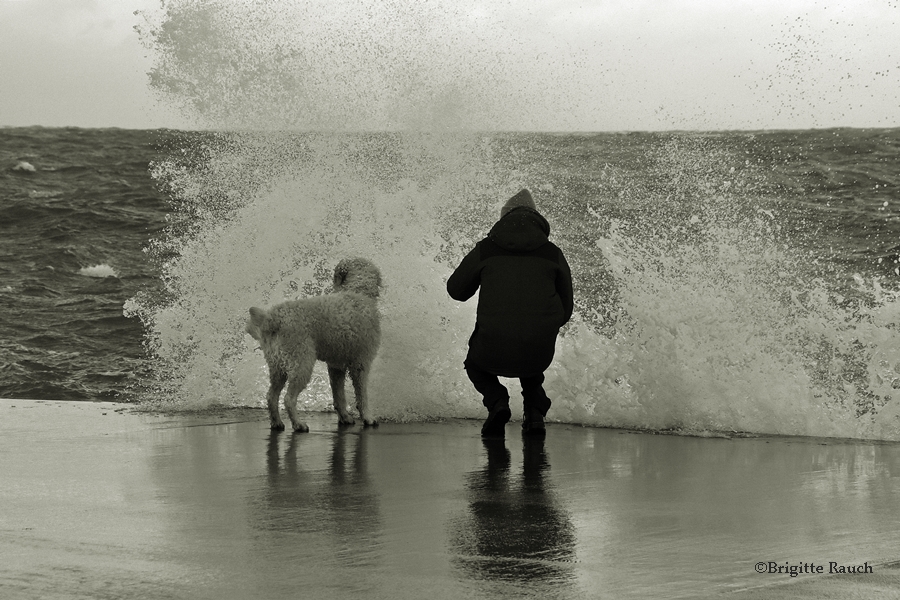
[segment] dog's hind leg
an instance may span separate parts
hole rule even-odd
[[[365,426],[377,426],[377,422],[371,415],[368,408],[367,385],[368,373],[369,369],[367,365],[362,365],[356,364],[351,366],[349,370],[351,379],[353,383],[357,408]]]
[[[267,394],[267,401],[270,417],[270,426],[272,430],[284,430],[285,427],[279,413],[279,400],[280,394],[287,380],[287,376],[285,372],[270,364],[270,387]]]
[[[339,416],[339,424],[346,425],[353,425],[355,420],[349,412],[345,391],[345,382],[346,372],[344,368],[336,368],[329,365],[328,368],[329,377],[332,391],[334,407]]]
[[[292,373],[289,378],[287,391],[285,397],[285,407],[295,432],[308,432],[309,428],[307,424],[299,419],[296,407],[297,398],[302,390],[307,386],[312,376],[313,368],[315,361],[314,356],[308,360],[302,361],[299,369]]]

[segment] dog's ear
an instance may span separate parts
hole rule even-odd
[[[345,280],[348,274],[348,270],[346,268],[343,264],[339,264],[336,268],[334,274],[333,282],[333,286],[334,290],[338,291],[342,287]]]

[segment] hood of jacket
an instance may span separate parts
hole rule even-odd
[[[516,207],[496,222],[490,231],[488,238],[499,246],[507,250],[517,252],[525,252],[534,250],[547,243],[550,232],[550,227],[548,222],[541,214],[534,210],[526,207]]]

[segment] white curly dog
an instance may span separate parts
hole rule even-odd
[[[287,391],[284,403],[295,432],[309,432],[308,425],[299,419],[296,407],[297,397],[310,381],[316,359],[327,363],[334,404],[341,425],[350,425],[356,423],[348,408],[344,388],[347,371],[352,379],[359,414],[365,426],[377,426],[368,406],[367,377],[380,343],[380,317],[376,303],[381,287],[381,272],[372,262],[363,258],[349,258],[339,262],[335,269],[333,293],[283,303],[266,310],[255,307],[250,308],[246,331],[259,342],[268,366],[270,382],[267,398],[272,430],[285,429],[279,413],[279,395],[287,382]]]

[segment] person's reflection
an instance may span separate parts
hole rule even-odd
[[[258,528],[284,533],[325,534],[328,543],[341,563],[359,566],[370,563],[378,553],[381,526],[378,498],[372,487],[367,468],[367,451],[368,431],[353,432],[339,429],[333,438],[324,469],[315,467],[310,463],[317,462],[321,465],[322,451],[305,435],[287,435],[273,432],[268,439],[266,485],[261,502],[257,502],[256,519]],[[280,441],[287,437],[287,446],[282,455]]]
[[[558,505],[545,477],[549,464],[542,439],[523,438],[523,463],[520,480],[514,482],[510,472],[510,454],[503,439],[483,439],[488,461],[483,468],[468,474],[466,485],[469,502],[468,516],[454,522],[451,537],[459,555],[454,562],[474,577],[523,583],[539,581],[560,582],[573,578],[575,536],[573,527],[566,512]]]

